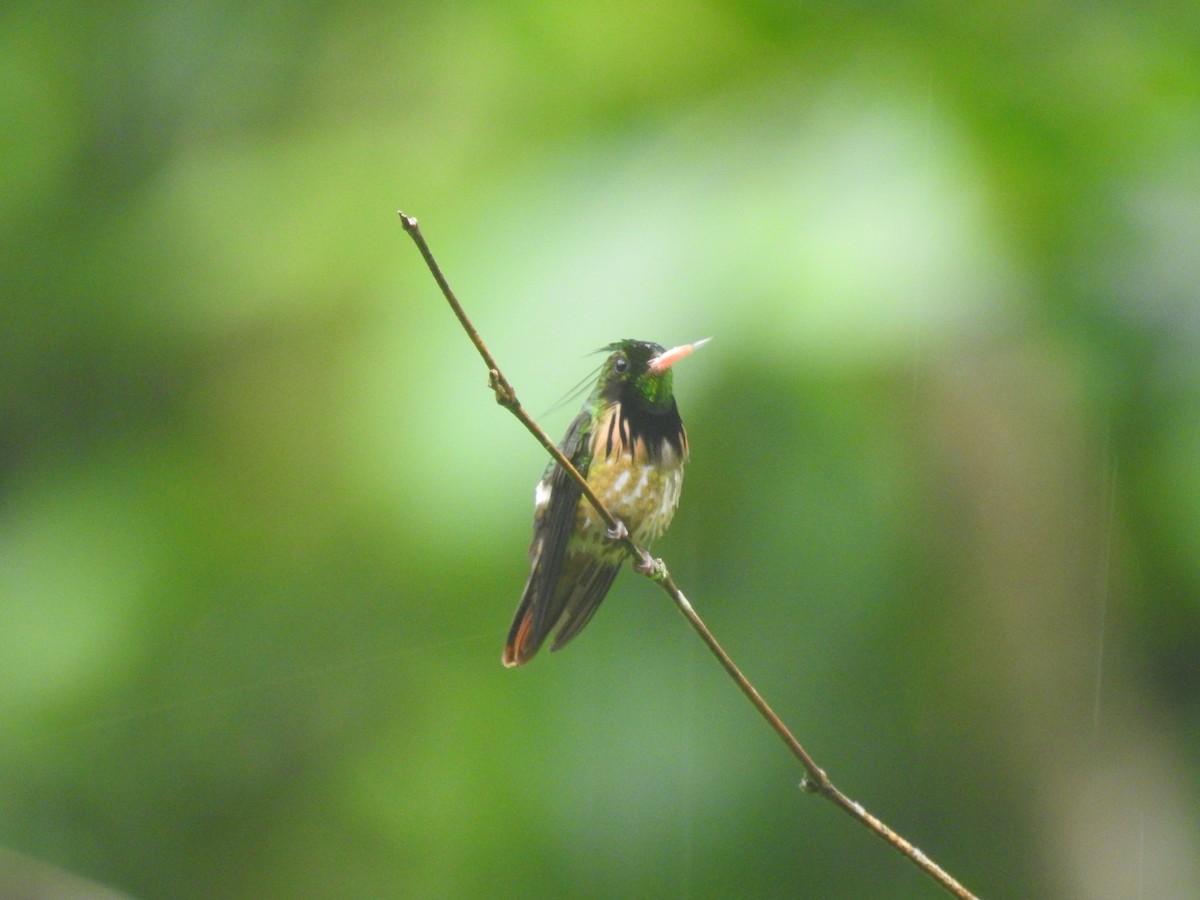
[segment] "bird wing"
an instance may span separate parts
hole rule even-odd
[[[620,569],[620,562],[607,561],[592,554],[579,553],[572,555],[567,564],[569,572],[573,577],[564,578],[562,584],[569,585],[570,593],[559,602],[563,605],[562,622],[551,645],[551,651],[556,651],[562,647],[584,628],[606,595]],[[578,564],[579,570],[577,576],[573,571]]]
[[[578,503],[582,492],[579,486],[556,461],[552,461],[542,478],[542,484],[548,486],[549,497],[535,513],[534,535],[530,550],[531,572],[510,629],[503,657],[505,666],[519,666],[532,657],[563,614],[566,597],[563,592],[556,590],[562,578],[568,543],[574,527]],[[586,408],[572,423],[560,447],[585,478],[590,464],[590,435],[593,417]]]

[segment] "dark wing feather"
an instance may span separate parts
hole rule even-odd
[[[535,517],[533,541],[531,547],[531,572],[520,603],[513,620],[502,659],[506,666],[519,666],[533,657],[564,611],[565,594],[557,589],[562,577],[568,543],[574,526],[581,487],[553,460],[542,479],[550,479],[550,497],[547,507]],[[586,408],[572,423],[561,445],[562,450],[585,477],[590,463],[590,437],[592,417]]]
[[[551,646],[553,652],[562,647],[584,628],[606,595],[620,569],[620,563],[607,562],[590,555],[580,554],[575,557],[582,560],[582,569],[577,578],[569,581],[571,587],[570,594],[561,601],[565,608],[562,623]]]

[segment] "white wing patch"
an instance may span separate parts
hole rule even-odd
[[[539,512],[547,508],[551,499],[552,489],[549,479],[539,480],[535,488],[535,512]]]

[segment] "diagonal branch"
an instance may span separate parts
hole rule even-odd
[[[975,896],[915,846],[839,790],[800,743],[723,648],[673,580],[662,559],[653,559],[654,566],[647,575],[662,587],[747,698],[784,742],[803,767],[806,773],[801,785],[804,790],[824,797],[890,845],[953,896],[966,900],[975,900]],[[580,472],[525,410],[446,280],[419,228],[417,219],[400,212],[401,224],[414,242],[460,323],[482,358],[489,371],[489,384],[499,404],[512,412],[580,487],[584,495],[608,526],[616,533],[618,521],[594,492]],[[633,560],[649,559],[649,553],[635,542],[624,529],[620,529],[622,543]]]

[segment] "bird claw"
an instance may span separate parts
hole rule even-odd
[[[632,563],[634,571],[644,575],[650,575],[656,572],[659,564],[646,550],[638,547],[638,560]],[[615,527],[606,529],[606,537],[610,540],[619,542],[625,540],[629,535],[627,528],[621,520],[617,518]]]
[[[610,540],[618,542],[623,540],[628,537],[628,531],[622,520],[617,518],[615,526],[606,530],[606,537]]]
[[[640,556],[638,561],[633,564],[634,571],[640,574],[647,575],[654,574],[658,568],[659,562],[654,558],[645,550],[639,548]]]

